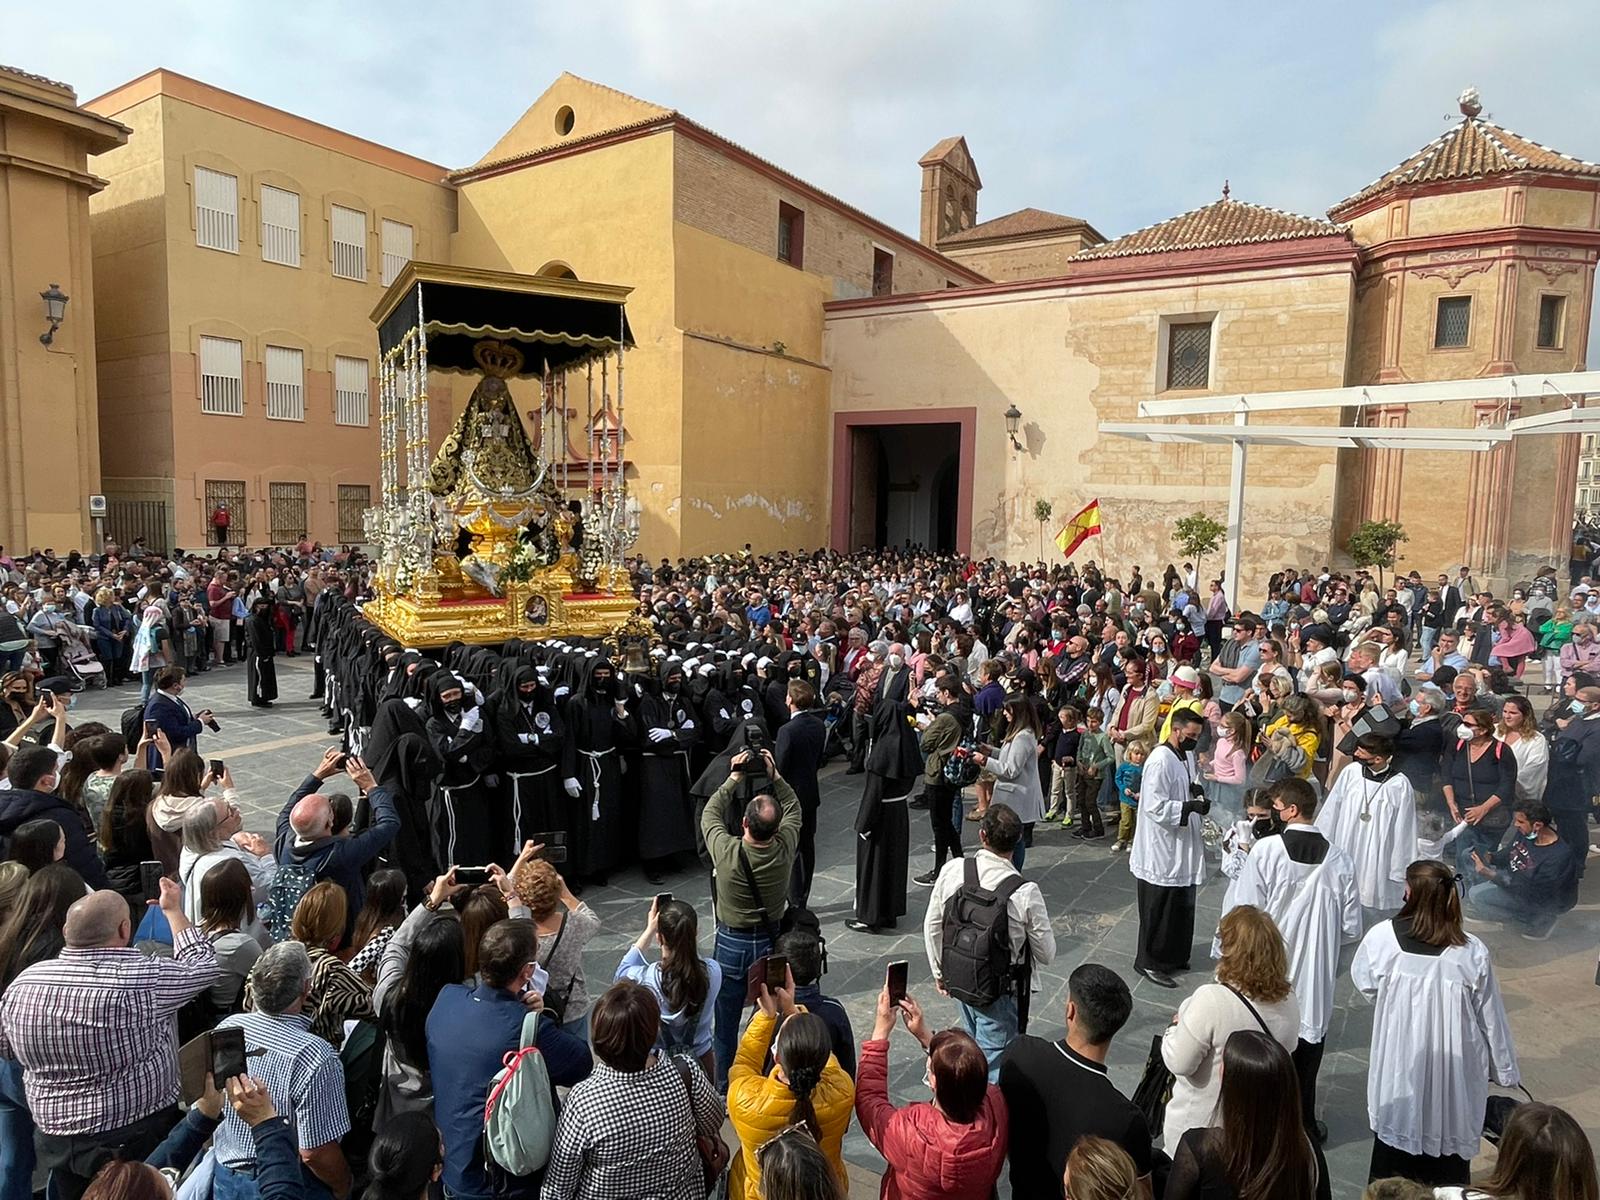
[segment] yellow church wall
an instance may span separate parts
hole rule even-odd
[[[1600,211],[1597,207],[1597,197],[1594,191],[1534,186],[1526,189],[1525,224],[1536,227],[1571,229],[1592,229],[1600,225]]]
[[[946,255],[997,282],[1058,277],[1066,273],[1068,260],[1085,246],[1085,237],[1080,232],[993,245],[965,246],[950,246],[943,251]]]
[[[580,279],[631,286],[626,308],[637,348],[625,357],[624,422],[628,436],[626,455],[635,470],[629,481],[642,505],[640,550],[675,556],[680,552],[675,503],[679,494],[683,432],[683,367],[675,314],[676,292],[671,190],[673,177],[672,136],[665,131],[578,154],[541,161],[512,171],[463,183],[459,193],[459,228],[450,243],[450,262],[535,274],[555,262],[566,266]],[[577,376],[569,380],[569,405],[580,409],[571,431],[574,447],[581,447],[584,403]],[[525,385],[516,390],[524,416],[535,400]]]
[[[1100,420],[1135,420],[1137,401],[1158,396],[1157,371],[1163,320],[1213,313],[1216,323],[1212,393],[1342,385],[1348,339],[1352,279],[1348,267],[1165,280],[1158,284],[1092,284],[1006,296],[950,296],[910,308],[857,309],[830,313],[828,329],[834,411],[966,407],[976,409],[972,554],[1033,558],[1039,551],[1033,500],[1051,499],[1057,526],[1091,498],[1101,500],[1104,534],[1076,557],[1151,568],[1179,556],[1169,537],[1173,520],[1200,507],[1221,519],[1225,514],[1230,459],[1227,450],[1160,445],[1097,435]],[[1260,447],[1249,452],[1246,533],[1250,550],[1240,595],[1256,595],[1276,565],[1325,558],[1335,498],[1333,451]],[[1020,453],[1010,449],[1002,414],[1009,403],[1021,410]],[[1336,413],[1273,414],[1272,423],[1332,424]],[[1221,557],[1201,569],[1220,571]]]

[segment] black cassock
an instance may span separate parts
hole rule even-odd
[[[890,926],[906,913],[909,848],[909,818],[906,801],[923,766],[910,716],[914,711],[909,703],[910,670],[904,666],[890,677],[888,671],[881,677],[869,719],[871,745],[865,761],[866,779],[854,827],[858,837],[856,848],[856,919],[871,926]]]
[[[497,693],[491,702],[488,723],[492,729],[501,783],[502,803],[509,813],[511,837],[509,855],[514,860],[524,840],[542,832],[561,831],[568,833],[568,862],[560,867],[566,876],[581,870],[571,827],[573,814],[563,781],[574,776],[564,721],[556,710],[550,690],[540,683],[530,704],[521,701],[517,688],[538,683],[537,670],[528,664],[515,666],[512,686]]]
[[[378,785],[384,787],[393,800],[401,820],[400,831],[384,857],[405,873],[411,902],[420,903],[441,870],[435,856],[428,811],[435,781],[442,770],[442,761],[429,739],[425,722],[403,698],[387,700],[379,706],[368,742],[367,763]]]
[[[639,747],[639,806],[638,850],[642,859],[658,859],[696,850],[694,811],[690,796],[689,751],[696,738],[696,726],[685,693],[681,692],[670,698],[647,691],[638,697],[637,712]],[[650,741],[651,729],[666,729],[671,736],[663,741]]]
[[[271,608],[253,613],[247,620],[245,629],[248,644],[247,661],[247,698],[253,706],[277,700],[278,690],[275,669],[275,635]]]
[[[456,719],[439,709],[427,722],[428,737],[444,766],[436,787],[431,811],[437,860],[445,870],[452,865],[482,866],[496,861],[495,855],[509,844],[510,834],[506,811],[497,790],[486,777],[493,762],[493,750],[481,712],[475,723],[470,714],[478,710],[464,710]],[[447,680],[446,687],[460,685],[443,671],[430,682],[437,690],[441,675]],[[478,728],[463,728],[461,723],[476,724]]]
[[[596,663],[610,666],[608,659],[586,659],[579,667],[573,691],[567,696],[563,713],[580,794],[568,801],[569,860],[584,877],[604,876],[624,861],[623,780],[619,746],[626,742],[629,722],[615,714],[615,697],[621,693],[615,677],[608,681],[603,691],[597,691],[590,680]]]

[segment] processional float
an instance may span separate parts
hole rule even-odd
[[[637,616],[624,556],[639,534],[639,505],[628,493],[623,442],[623,356],[634,345],[624,309],[627,287],[410,262],[372,313],[379,332],[380,497],[364,518],[367,538],[376,548],[378,571],[365,615],[394,638],[411,647],[581,636],[631,640],[649,633]],[[430,452],[429,375],[440,372],[479,377],[469,400],[434,454]],[[518,414],[510,385],[513,380],[532,380],[537,396],[530,415],[531,435]],[[572,427],[582,418],[582,447],[572,445]]]

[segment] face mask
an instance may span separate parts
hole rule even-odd
[[[1173,686],[1169,680],[1163,680],[1157,690],[1160,698],[1165,699],[1170,697],[1173,693]],[[1133,686],[1130,681],[1130,686]]]
[[[891,653],[888,657],[888,664],[891,669],[898,670],[904,665],[904,657],[900,654]]]
[[[462,710],[462,702],[459,700],[443,702],[442,707],[447,714],[453,717],[459,715]]]
[[[49,613],[54,613],[57,609],[57,605],[52,602],[50,603],[45,603],[42,607],[43,611]]]
[[[1354,703],[1360,700],[1361,696],[1360,692],[1346,690],[1342,693],[1345,704]]]
[[[1537,833],[1530,830],[1529,832],[1519,835],[1530,843],[1537,841]]]
[[[1198,736],[1191,736],[1181,739],[1178,743],[1178,747],[1183,753],[1192,752],[1196,747],[1198,743]]]
[[[1258,839],[1277,832],[1273,815],[1253,819],[1251,823],[1251,831],[1254,837]]]
[[[536,696],[536,689],[527,691],[519,691],[519,696],[522,703],[527,704],[532,704]]]
[[[1571,712],[1575,715],[1582,715],[1586,710],[1586,703],[1580,700],[1573,700],[1569,706]]]
[[[1408,703],[1408,708],[1413,717],[1420,716],[1420,705],[1418,701],[1414,699]]]

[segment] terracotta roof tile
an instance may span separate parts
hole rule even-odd
[[[1308,217],[1232,199],[1223,199],[1075,254],[1074,261],[1207,248],[1310,237],[1322,237],[1347,233],[1344,227],[1318,218]]]
[[[75,95],[75,91],[69,84],[18,68],[0,64],[0,72],[8,73],[33,82],[51,87]]]
[[[983,222],[940,240],[940,246],[995,239],[1031,236],[1063,230],[1089,228],[1086,221],[1081,218],[1054,213],[1030,207]]]
[[[1478,116],[1469,116],[1375,181],[1328,210],[1332,217],[1384,192],[1404,185],[1449,180],[1470,180],[1496,174],[1528,170],[1594,177],[1600,177],[1600,165],[1571,157],[1516,134]]]

